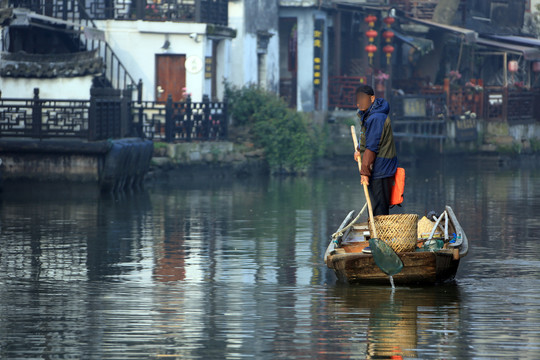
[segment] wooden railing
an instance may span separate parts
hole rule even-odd
[[[367,83],[367,77],[338,76],[337,76],[329,78],[328,97],[328,107],[331,109],[341,108],[339,109],[356,109],[356,95],[355,95],[357,87]]]
[[[540,91],[536,90],[521,90],[496,87],[486,89],[485,94],[486,110],[484,114],[484,118],[489,121],[507,121],[509,125],[524,124],[531,124],[536,121],[540,121],[538,118],[539,114]]]
[[[172,142],[197,140],[201,141],[218,140],[225,140],[227,137],[227,106],[226,102],[210,102],[207,96],[204,97],[202,102],[192,102],[189,96],[186,101],[177,102],[173,102],[170,94],[166,103],[159,102],[143,101],[135,103],[133,108],[133,112],[138,121],[143,137],[159,141]]]
[[[403,11],[407,15],[411,17],[422,19],[431,20],[433,16],[434,11],[438,1],[434,0],[391,0],[389,4]]]
[[[485,87],[477,88],[466,86],[452,89],[447,92],[448,115],[451,117],[458,117],[468,112],[475,113],[477,117],[482,118],[487,121],[506,121],[510,124],[522,124],[533,123],[540,117],[540,90],[536,89],[515,89],[489,86]],[[428,90],[426,91],[445,93],[442,86],[435,90]]]
[[[459,116],[467,112],[471,112],[476,114],[481,117],[484,113],[483,105],[484,101],[484,96],[483,91],[470,89],[466,88],[459,88],[450,90],[447,101],[448,107],[448,112],[450,116]]]
[[[16,7],[27,8],[37,13],[65,20],[74,21],[83,17],[83,9],[93,20],[106,20],[110,19],[121,20],[173,21],[182,22],[192,22],[207,23],[228,26],[228,0],[165,0],[161,1],[131,0],[95,0],[87,3],[81,0],[53,0],[49,2],[45,1],[25,0],[10,0],[10,7]]]
[[[101,140],[111,138],[119,138],[131,136],[133,128],[131,115],[129,109],[131,98],[131,92],[112,89],[91,89],[91,100],[57,99],[40,99],[39,94],[39,89],[35,88],[33,99],[20,99],[0,98],[0,137],[58,138],[80,138],[90,140]]]
[[[406,138],[444,139],[446,136],[446,96],[443,94],[412,94],[410,95],[395,95],[390,99],[391,105],[391,112],[390,117],[392,121],[394,136]]]
[[[210,102],[206,96],[200,103],[191,102],[190,98],[183,102],[173,102],[170,96],[166,103],[144,102],[140,99],[132,101],[131,90],[118,90],[107,88],[91,88],[91,100],[55,99],[40,99],[39,89],[35,88],[34,97],[29,99],[16,99],[0,98],[0,137],[59,138],[78,138],[92,141],[114,138],[139,137],[166,142],[222,140],[227,139],[227,104],[223,102]]]

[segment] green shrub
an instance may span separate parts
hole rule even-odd
[[[532,151],[535,152],[540,152],[540,139],[538,138],[532,138],[530,141]]]
[[[228,84],[225,84],[226,94],[230,115],[233,117],[234,125],[239,126],[253,124],[254,121],[253,116],[259,112],[268,103],[276,100],[276,96],[264,91],[253,85],[240,88],[233,87]]]
[[[163,142],[154,142],[154,149],[155,149],[158,150],[156,149],[167,148],[168,146],[168,144]]]
[[[324,132],[310,125],[304,115],[288,108],[286,103],[274,94],[262,90],[253,85],[239,89],[226,85],[226,92],[230,114],[233,118],[233,127],[248,127],[255,146],[264,149],[265,155],[272,172],[277,173],[287,173],[304,172],[310,167],[314,159],[324,153]]]
[[[512,144],[503,144],[496,147],[497,151],[502,154],[511,155],[520,154],[522,150],[522,147],[520,143],[513,142]]]

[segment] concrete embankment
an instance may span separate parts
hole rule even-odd
[[[17,181],[21,180],[38,181],[52,181],[93,182],[98,184],[102,191],[116,191],[138,186],[141,184],[149,168],[153,150],[153,145],[152,141],[135,138],[130,138],[89,142],[77,139],[46,139],[14,138],[12,139],[0,139],[0,157],[2,161],[2,176],[5,181]]]
[[[151,165],[150,177],[156,177],[162,172],[168,170],[179,170],[184,176],[191,176],[205,170],[212,169],[215,174],[221,176],[235,175],[236,176],[246,176],[254,174],[259,174],[268,172],[268,167],[262,150],[253,148],[227,141],[214,141],[210,142],[192,142],[171,144],[165,143],[154,143],[154,154]]]

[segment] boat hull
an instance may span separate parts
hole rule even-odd
[[[407,252],[397,254],[403,262],[404,266],[401,272],[393,276],[395,284],[415,284],[422,285],[443,283],[453,280],[456,274],[459,264],[459,259],[455,260],[451,250],[442,250],[434,252]],[[334,270],[338,278],[342,281],[350,283],[373,284],[389,284],[389,278],[375,263],[372,255],[367,254],[361,253],[336,253],[329,256],[327,260],[328,267]]]

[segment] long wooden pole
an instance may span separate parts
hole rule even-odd
[[[367,186],[364,182],[363,186],[366,199],[368,206],[369,217],[371,225],[372,230],[373,238],[377,238],[377,234],[375,226],[371,202]],[[358,147],[358,142],[356,132],[354,124],[352,127],[351,125],[351,134],[353,139],[354,147],[354,148],[356,152]],[[357,161],[359,170],[360,174],[361,172],[361,161]]]

